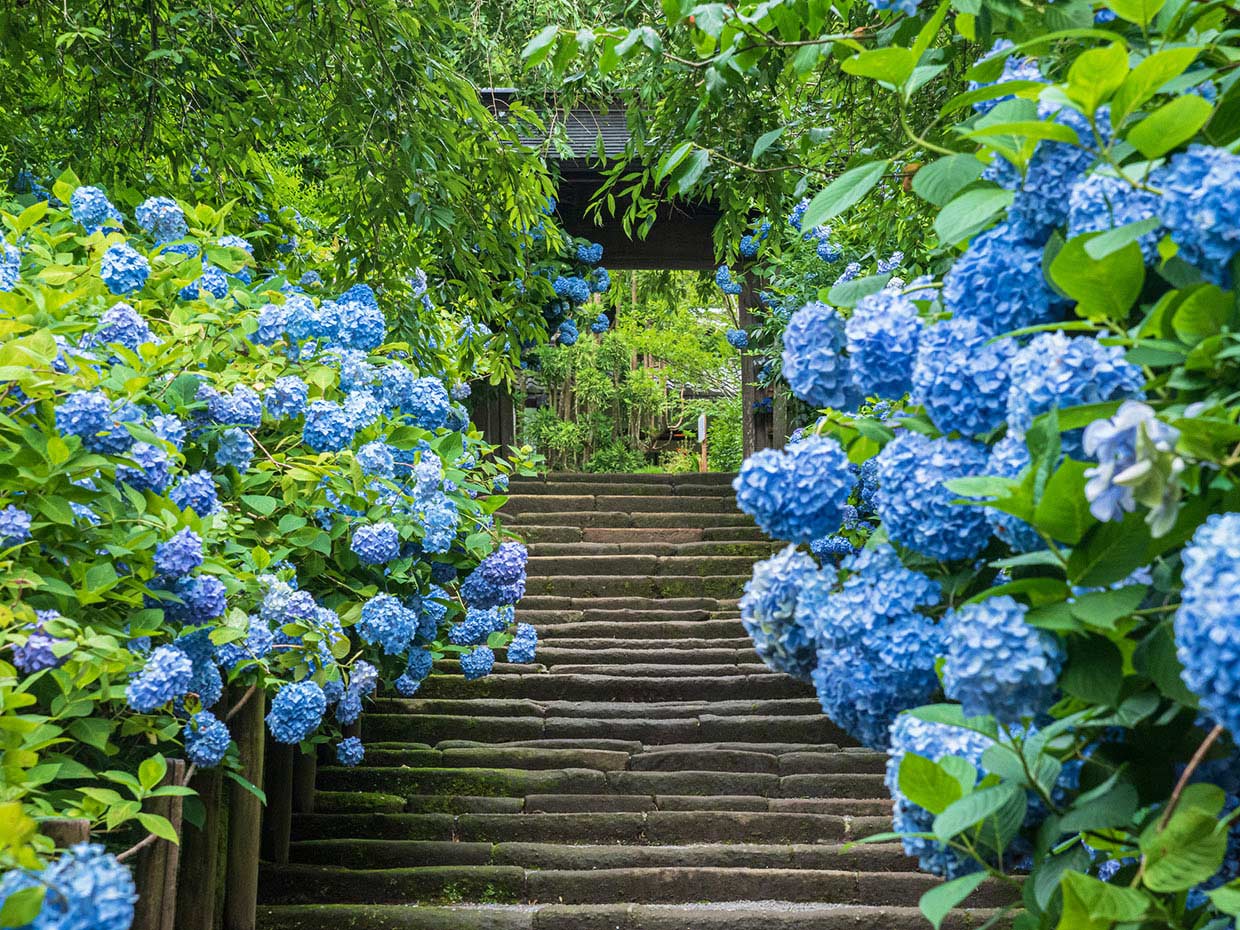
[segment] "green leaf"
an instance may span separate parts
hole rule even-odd
[[[1116,646],[1106,639],[1096,636],[1072,637],[1068,640],[1068,660],[1060,679],[1060,685],[1065,692],[1086,701],[1107,706],[1117,706],[1123,684],[1123,658]]]
[[[963,796],[964,792],[959,781],[935,762],[917,754],[909,752],[902,757],[898,773],[898,782],[900,790],[909,800],[933,814],[941,813]]]
[[[1177,147],[1192,138],[1210,118],[1214,107],[1202,97],[1192,94],[1188,94],[1176,98],[1163,105],[1138,123],[1128,133],[1126,139],[1145,156],[1151,159],[1156,158]]]
[[[267,516],[273,513],[280,505],[280,501],[273,497],[262,495],[241,495],[241,499],[249,508],[262,515]]]
[[[6,897],[0,909],[0,926],[16,928],[31,925],[41,911],[47,888],[42,884],[37,883],[29,887],[13,892]]]
[[[137,819],[148,832],[175,844],[179,844],[179,838],[172,824],[166,817],[144,812],[137,815]]]
[[[1125,782],[1115,784],[1105,793],[1082,802],[1079,797],[1058,822],[1059,830],[1064,833],[1075,833],[1124,827],[1130,823],[1138,807],[1139,799],[1136,788]]]
[[[912,188],[917,195],[936,206],[942,207],[949,203],[960,191],[980,177],[985,167],[973,154],[958,154],[941,158],[920,168],[913,177]]]
[[[77,740],[96,749],[105,750],[114,727],[112,720],[96,717],[75,719],[67,728],[67,732]]]
[[[1129,244],[1137,241],[1143,236],[1158,229],[1161,223],[1159,217],[1151,217],[1144,220],[1131,223],[1100,233],[1086,242],[1085,251],[1093,260],[1100,260]]]
[[[1117,621],[1128,616],[1139,607],[1147,592],[1147,588],[1142,585],[1134,585],[1115,590],[1092,592],[1080,595],[1068,606],[1072,614],[1086,624],[1105,631],[1113,630]]]
[[[1186,343],[1192,345],[1204,338],[1219,333],[1234,314],[1234,305],[1231,294],[1223,291],[1213,284],[1204,284],[1193,288],[1174,310],[1171,320],[1171,325],[1177,336]]]
[[[143,760],[138,769],[138,780],[142,787],[149,790],[157,786],[166,775],[167,768],[166,761],[162,755],[155,755]]]
[[[1035,120],[1009,122],[986,123],[975,129],[963,133],[963,137],[972,139],[989,137],[1012,136],[1020,139],[1056,141],[1075,146],[1080,144],[1079,136],[1075,130],[1061,123]]]
[[[781,126],[765,133],[757,139],[754,145],[751,156],[751,160],[755,161],[763,155],[780,137],[784,132],[786,127]]]
[[[1079,105],[1086,116],[1092,116],[1099,106],[1111,97],[1128,75],[1128,56],[1123,46],[1117,42],[1110,45],[1086,51],[1077,57],[1068,72],[1067,95]]]
[[[1234,881],[1229,884],[1206,893],[1216,909],[1231,916],[1240,916],[1240,882]]]
[[[654,173],[654,180],[658,182],[663,180],[671,171],[677,167],[693,148],[693,142],[684,142],[662,158],[659,162]]]
[[[810,229],[842,213],[857,203],[873,188],[888,169],[890,162],[883,160],[862,164],[844,172],[813,198],[807,208],[802,220],[803,228]]]
[[[530,40],[521,52],[521,57],[526,63],[526,67],[531,68],[543,62],[547,57],[559,33],[559,25],[548,25]]]
[[[833,285],[826,296],[829,303],[837,307],[855,307],[863,298],[879,292],[883,289],[891,278],[891,274],[869,276]]]
[[[1035,509],[1032,522],[1034,526],[1044,532],[1053,539],[1072,545],[1078,543],[1093,520],[1084,491],[1086,482],[1085,472],[1090,465],[1070,459],[1065,459],[1051,476]]]
[[[1142,834],[1140,848],[1146,860],[1143,883],[1153,891],[1165,893],[1184,891],[1213,877],[1222,865],[1227,848],[1227,832],[1215,817],[1181,803],[1164,829],[1158,829],[1161,818]]]
[[[994,816],[1016,797],[1024,801],[1021,791],[1017,786],[1008,782],[978,790],[961,798],[935,817],[933,831],[940,840],[946,841]]]
[[[1165,84],[1185,71],[1201,51],[1197,47],[1183,47],[1163,50],[1149,56],[1134,67],[1116,92],[1112,102],[1111,118],[1114,126],[1122,125],[1127,116],[1151,98]]]
[[[943,883],[923,893],[919,903],[919,909],[936,930],[940,928],[947,915],[973,893],[988,876],[985,870],[960,877]]]
[[[1169,623],[1164,623],[1149,634],[1137,647],[1132,658],[1134,668],[1152,681],[1162,694],[1188,707],[1195,707],[1198,699],[1185,685],[1182,677],[1183,667],[1178,657],[1175,641]]]
[[[949,202],[937,215],[934,222],[935,232],[943,244],[954,244],[968,238],[988,225],[1001,212],[1010,206],[1014,198],[1014,192],[996,187],[982,187],[967,191]]]
[[[1164,5],[1167,0],[1107,0],[1106,6],[1115,12],[1120,18],[1138,25],[1144,25],[1150,23]]]
[[[908,78],[916,64],[917,58],[911,50],[896,46],[888,46],[864,51],[844,61],[840,67],[844,72],[862,77],[871,78],[895,87],[901,86]],[[808,229],[817,224],[805,224]]]
[[[695,149],[672,174],[671,185],[674,193],[683,193],[691,190],[702,176],[711,159],[709,151],[702,149]]]
[[[1087,318],[1123,321],[1140,294],[1144,281],[1145,271],[1142,253],[1135,241],[1096,260],[1087,251],[1088,241],[1102,234],[1075,236],[1067,241],[1051,263],[1049,273],[1052,280],[1067,295],[1078,302],[1078,314]]]
[[[1108,884],[1081,872],[1065,871],[1062,876],[1063,908],[1056,930],[1112,930],[1116,922],[1130,922],[1140,920],[1149,910],[1150,902],[1144,893],[1136,889]]]

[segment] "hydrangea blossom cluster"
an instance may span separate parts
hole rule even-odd
[[[1240,157],[1221,148],[1192,144],[1186,151],[1174,155],[1165,166],[1152,174],[1151,185],[1160,191],[1160,215],[1185,260],[1197,267],[1213,282],[1227,287],[1231,279],[1229,263],[1240,247]]]
[[[535,628],[530,624],[519,622],[512,640],[507,648],[506,661],[513,664],[521,664],[530,663],[535,660],[538,636]]]
[[[1018,553],[1031,552],[1044,547],[1044,542],[1033,527],[1014,515],[992,508],[985,508],[986,518],[995,536]],[[1016,478],[1029,466],[1031,460],[1027,446],[1021,438],[1008,434],[990,449],[986,473],[997,477]]]
[[[938,583],[904,566],[892,546],[882,545],[844,558],[838,576],[827,570],[815,576],[804,586],[796,606],[796,622],[813,636],[817,651],[817,666],[811,675],[826,715],[868,747],[884,748],[890,724],[902,710],[928,702],[939,689],[934,666],[942,644],[940,629],[921,610],[938,605],[941,595]]]
[[[105,251],[101,260],[100,277],[111,292],[117,295],[127,295],[143,289],[150,274],[150,265],[145,257],[126,244],[117,242]]]
[[[1018,55],[1007,55],[1004,60],[1002,74],[993,82],[969,81],[969,91],[975,91],[985,87],[1007,84],[1016,81],[1025,81],[1044,82],[1037,60]],[[1015,98],[1013,94],[1008,94],[973,103],[974,110],[980,113],[987,113],[1001,102]],[[1014,48],[1014,43],[1006,39],[998,39],[980,60],[983,61],[1004,53]]]
[[[45,631],[43,624],[60,618],[59,613],[53,610],[36,611],[37,623],[30,627],[28,635],[24,644],[12,646],[12,663],[22,672],[28,674],[61,666],[67,660],[67,655],[57,656],[54,647],[64,642],[53,637]]]
[[[1027,607],[1008,595],[1000,595],[958,607],[946,616],[947,650],[943,674],[944,690],[948,696],[960,702],[966,717],[990,715],[1003,724],[1016,725],[1044,713],[1053,702],[1065,657],[1063,646],[1054,635],[1025,623]]]
[[[811,302],[799,309],[790,319],[783,335],[783,376],[796,396],[815,407],[829,407],[842,410],[852,409],[858,400],[850,373],[848,360],[843,351],[847,340],[844,321],[835,310],[820,302]]]
[[[1092,514],[1100,521],[1116,521],[1136,508],[1139,491],[1143,502],[1151,504],[1158,522],[1174,521],[1176,504],[1179,498],[1178,475],[1185,469],[1185,462],[1173,453],[1181,431],[1158,419],[1153,408],[1137,401],[1124,401],[1113,418],[1096,420],[1085,428],[1082,443],[1084,454],[1097,460],[1098,464],[1085,471],[1087,481],[1085,492]]]
[[[1116,345],[1105,345],[1092,336],[1070,337],[1062,333],[1043,333],[1036,336],[1013,357],[1011,382],[1007,407],[1008,429],[1020,437],[1031,427],[1035,417],[1052,409],[1142,396],[1144,376],[1140,368],[1126,361],[1124,348]],[[1064,452],[1079,459],[1083,452],[1081,430],[1063,433]]]
[[[1136,186],[1131,182],[1112,175],[1093,173],[1073,186],[1069,195],[1067,233],[1069,238],[1090,233],[1101,232],[1144,221],[1158,216],[1160,204],[1159,196]],[[1157,260],[1157,244],[1162,235],[1156,230],[1142,234],[1138,241],[1145,261],[1149,263]]]
[[[526,566],[528,555],[525,545],[515,542],[505,542],[483,560],[465,580],[461,586],[461,596],[468,606],[484,610],[494,607],[514,604],[524,596],[526,585]]]
[[[150,197],[135,209],[135,218],[139,226],[149,234],[159,244],[182,238],[189,232],[184,213],[180,206],[170,198],[162,196]]]
[[[119,224],[122,220],[120,213],[108,199],[105,193],[97,187],[89,186],[80,186],[74,190],[70,198],[71,216],[89,232],[96,232],[109,222]]]
[[[400,541],[399,532],[394,524],[388,521],[382,521],[374,524],[361,524],[354,529],[351,541],[351,549],[364,564],[378,565],[385,563],[399,557]]]
[[[796,620],[797,599],[808,580],[820,571],[810,556],[790,544],[778,554],[755,565],[752,578],[744,584],[744,593],[739,604],[742,624],[753,641],[759,657],[772,669],[807,681],[816,664],[816,648],[812,634]]]
[[[364,745],[358,737],[351,736],[344,739],[338,744],[336,756],[339,763],[347,767],[355,767],[363,761],[365,753]]]
[[[273,697],[270,710],[266,718],[268,728],[273,738],[279,742],[287,744],[296,744],[305,739],[319,727],[327,707],[327,700],[322,688],[311,679],[283,685]]]
[[[408,649],[417,630],[419,617],[417,613],[404,605],[395,597],[389,594],[378,594],[363,605],[360,618],[355,628],[365,642],[380,646],[387,655],[403,655]]]
[[[726,340],[731,346],[739,351],[747,349],[749,340],[747,331],[743,329],[733,328],[729,328],[726,333]]]
[[[944,561],[975,557],[987,546],[988,533],[983,508],[958,506],[951,503],[959,497],[944,486],[944,482],[958,478],[984,474],[986,466],[985,447],[966,440],[930,439],[920,433],[902,433],[888,444],[877,457],[879,479],[878,512],[892,540],[925,556]]]
[[[954,264],[943,281],[942,299],[955,318],[972,319],[992,335],[1056,321],[1062,316],[1063,304],[1047,284],[1042,270],[1043,248],[1025,241],[1021,233],[1008,223],[1003,223],[975,236],[966,251]]]
[[[733,296],[741,294],[743,290],[743,285],[734,279],[729,265],[723,264],[716,269],[715,279],[717,286],[721,289],[724,294]]]
[[[201,711],[193,715],[183,730],[186,755],[191,762],[201,768],[213,768],[223,761],[232,740],[227,726],[209,711]]]
[[[181,649],[170,645],[163,645],[154,650],[148,658],[142,670],[131,679],[126,689],[126,696],[129,706],[139,713],[150,713],[188,692],[194,671],[193,662]]]
[[[484,645],[480,645],[468,653],[462,655],[460,661],[462,672],[466,680],[475,680],[489,675],[494,665],[495,657],[493,650]]]
[[[901,714],[891,727],[885,783],[894,801],[894,830],[907,834],[933,833],[934,815],[905,797],[899,786],[900,766],[906,754],[911,753],[937,763],[948,755],[961,758],[980,768],[982,755],[994,743],[990,738],[971,730],[923,720],[908,714]],[[922,870],[951,879],[977,871],[980,867],[975,860],[939,841],[922,837],[905,836],[902,841],[905,853],[917,859]]]
[[[849,363],[855,387],[860,394],[875,394],[882,397],[899,398],[910,389],[913,364],[917,357],[922,325],[917,309],[911,300],[898,292],[882,291],[862,299],[845,325]]]
[[[156,545],[154,557],[154,566],[159,575],[173,579],[188,575],[203,564],[203,541],[192,529],[184,528],[166,541]]]
[[[29,513],[13,505],[0,509],[0,546],[4,547],[15,546],[32,538],[31,530],[32,518]]]
[[[82,843],[73,846],[40,874],[21,869],[9,870],[0,881],[0,907],[19,891],[42,886],[45,890],[39,914],[26,927],[30,930],[131,930],[138,896],[129,870],[101,845]]]
[[[1009,389],[1011,360],[1018,348],[1013,339],[1004,339],[992,342],[992,334],[975,319],[957,318],[928,327],[923,331],[912,375],[912,399],[923,406],[931,420],[944,433],[957,433],[968,438],[991,432],[1003,422]]]
[[[0,237],[0,291],[8,292],[14,290],[20,277],[21,252],[11,244]]]
[[[1202,711],[1236,737],[1240,734],[1240,619],[1234,607],[1234,594],[1240,581],[1240,513],[1211,514],[1182,552],[1183,567],[1181,603],[1175,614],[1174,631],[1184,684],[1200,699]]]
[[[846,455],[834,438],[813,435],[785,450],[768,449],[760,451],[745,461],[733,483],[739,508],[752,516],[765,533],[770,537],[796,543],[806,543],[835,532],[841,527],[843,510],[853,486],[853,478]]]

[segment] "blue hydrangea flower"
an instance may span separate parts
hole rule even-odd
[[[966,251],[955,263],[944,279],[942,293],[944,304],[954,317],[974,320],[992,335],[1059,320],[1063,312],[1063,302],[1049,289],[1042,272],[1043,247],[1025,242],[1006,222],[975,236]]]
[[[248,433],[242,429],[234,427],[224,430],[220,435],[214,461],[218,467],[222,468],[231,466],[243,472],[247,470],[251,463],[254,452],[254,442]]]
[[[970,441],[953,441],[945,438],[933,439],[917,433],[904,432],[887,444],[877,457],[879,479],[878,512],[891,540],[928,557],[944,561],[974,557],[985,549],[989,536],[984,510],[979,507],[954,505],[958,495],[946,489],[942,483],[956,478],[984,474],[987,456],[983,447]]]
[[[158,603],[163,609],[167,619],[190,624],[200,624],[222,615],[226,608],[226,589],[219,579],[211,575],[200,575],[192,577],[177,579],[169,589],[180,601],[162,600]]]
[[[796,204],[787,219],[788,224],[797,231],[801,231],[803,218],[810,202],[810,198],[804,198]]]
[[[1008,595],[1000,595],[959,607],[945,616],[947,654],[943,670],[944,690],[948,697],[960,702],[966,717],[990,715],[1004,725],[1015,725],[1046,711],[1054,701],[1058,678],[1065,659],[1064,647],[1053,634],[1028,625],[1025,621],[1027,607]]]
[[[1195,144],[1174,156],[1151,176],[1151,186],[1162,192],[1159,202],[1161,216],[1179,250],[1180,256],[1196,267],[1210,280],[1222,286],[1230,286],[1229,262],[1240,248],[1240,157],[1220,148]]]
[[[434,554],[445,553],[449,551],[455,539],[459,516],[458,510],[454,502],[441,493],[425,503],[418,515],[419,524],[423,532],[421,544],[424,552]]]
[[[347,303],[340,301],[341,310],[339,332],[339,340],[344,346],[363,351],[370,351],[378,348],[383,343],[386,333],[386,321],[382,312],[376,304],[369,304],[353,301]]]
[[[118,243],[109,247],[104,253],[101,261],[100,276],[111,293],[118,295],[126,295],[141,290],[149,277],[150,269],[149,263],[145,257],[126,244]]]
[[[796,620],[817,646],[817,664],[811,676],[825,714],[865,745],[884,749],[890,724],[902,710],[929,702],[939,689],[934,664],[942,648],[941,630],[921,610],[938,605],[941,595],[939,583],[904,566],[892,546],[881,545],[844,558],[838,573],[828,569],[806,580],[794,611]]]
[[[576,249],[576,256],[578,261],[587,264],[594,265],[601,261],[603,254],[603,246],[598,243],[590,243],[588,244],[579,244]]]
[[[1018,348],[1014,340],[1006,339],[990,342],[992,335],[985,326],[973,319],[961,318],[941,322],[924,330],[912,376],[912,401],[922,404],[933,423],[944,433],[958,432],[966,438],[990,432],[1004,421],[1009,387],[1011,361]]]
[[[450,399],[447,390],[439,379],[431,377],[421,377],[412,382],[408,395],[401,405],[403,410],[411,416],[420,428],[432,431],[443,425],[448,415],[450,404]]]
[[[204,710],[193,715],[184,727],[183,734],[186,756],[189,761],[200,768],[213,768],[223,761],[231,742],[231,736],[226,725],[212,713]]]
[[[747,259],[755,258],[759,250],[760,241],[757,237],[751,234],[747,234],[741,237],[738,250],[741,257]]]
[[[21,252],[15,247],[0,237],[0,291],[6,292],[14,290],[20,276]]]
[[[1018,553],[1030,552],[1043,548],[1045,544],[1034,528],[1018,517],[993,508],[987,508],[985,513],[994,535]],[[1016,478],[1029,466],[1031,459],[1024,440],[1008,434],[990,449],[986,474],[1006,478]]]
[[[915,16],[920,0],[869,0],[871,7],[876,11],[892,10],[907,16]]]
[[[26,674],[58,667],[64,663],[68,657],[67,653],[57,657],[54,647],[66,641],[55,638],[45,631],[43,624],[60,618],[60,614],[53,610],[42,610],[36,612],[38,622],[30,627],[25,644],[12,646],[12,662],[19,670]]]
[[[495,476],[492,482],[491,493],[500,494],[508,493],[509,488],[509,476],[502,474]]]
[[[466,680],[475,680],[489,675],[494,665],[495,657],[493,650],[486,646],[479,646],[468,653],[462,654],[460,661],[462,672]]]
[[[365,753],[364,747],[360,739],[354,735],[341,740],[337,747],[336,757],[339,764],[349,767],[355,767],[363,761]]]
[[[563,346],[570,346],[575,345],[579,338],[579,332],[575,322],[572,320],[566,320],[559,324],[557,331],[557,336],[559,344]]]
[[[739,351],[748,347],[748,334],[745,329],[729,328],[726,333],[726,339],[731,346]]]
[[[173,646],[166,645],[156,648],[147,659],[142,670],[132,677],[126,689],[127,704],[138,713],[150,713],[188,692],[194,670],[192,661],[182,650]]]
[[[1134,186],[1131,182],[1111,175],[1093,174],[1073,185],[1069,197],[1068,222],[1068,238],[1090,233],[1101,232],[1146,220],[1159,215],[1160,203],[1157,195]],[[1158,229],[1144,234],[1138,240],[1145,262],[1150,263],[1158,259],[1157,244],[1162,235]]]
[[[854,554],[857,550],[847,537],[840,535],[832,535],[815,540],[810,543],[811,552],[825,564],[829,561],[836,561],[849,555]]]
[[[1117,521],[1136,508],[1135,488],[1158,467],[1156,459],[1166,457],[1174,468],[1184,469],[1183,462],[1174,457],[1174,449],[1181,433],[1176,428],[1159,420],[1151,407],[1136,401],[1125,401],[1113,417],[1096,420],[1085,428],[1082,442],[1084,454],[1097,460],[1098,465],[1085,471],[1087,481],[1085,492],[1092,514],[1100,521]],[[1172,498],[1166,504],[1173,508],[1177,499],[1172,490]],[[1176,486],[1171,481],[1169,491]]]
[[[57,405],[55,414],[57,428],[62,435],[72,435],[80,437],[85,440],[102,432],[110,426],[112,407],[111,402],[101,390],[73,392]]]
[[[276,420],[300,417],[305,410],[308,400],[308,385],[298,376],[289,375],[277,378],[267,392],[264,401],[267,413]]]
[[[573,304],[582,304],[589,299],[591,292],[590,284],[584,279],[578,276],[559,276],[553,281],[553,286],[556,296]]]
[[[861,299],[845,325],[850,368],[855,386],[859,393],[898,399],[910,389],[913,366],[917,353],[922,324],[916,307],[910,299],[895,291],[882,291]]]
[[[32,518],[29,513],[13,505],[8,505],[0,511],[0,547],[15,546],[30,539]]]
[[[807,543],[836,531],[841,527],[843,510],[853,486],[853,478],[846,455],[833,438],[814,435],[785,450],[767,449],[758,452],[745,461],[733,483],[739,509],[750,514],[769,537],[796,543]]]
[[[274,644],[274,636],[266,620],[257,616],[250,616],[247,635],[242,641],[224,644],[217,649],[215,659],[225,671],[230,671],[240,662],[247,659],[261,660],[269,654]]]
[[[1182,678],[1186,686],[1199,697],[1202,712],[1224,727],[1235,737],[1240,733],[1240,616],[1235,609],[1233,596],[1240,579],[1240,513],[1216,513],[1209,516],[1183,551],[1181,603],[1175,614],[1174,629],[1178,657],[1183,667]]]
[[[410,651],[407,660],[405,676],[416,682],[421,682],[429,676],[433,665],[433,656],[427,649],[415,649]]]
[[[732,275],[730,267],[726,264],[722,264],[718,268],[715,275],[715,281],[724,294],[729,295],[738,295],[742,293],[743,289],[742,283],[735,280]]]
[[[234,425],[255,428],[261,426],[262,414],[262,402],[258,394],[246,385],[235,385],[230,393],[219,392],[209,385],[203,384],[198,389],[196,400],[207,402],[208,414],[215,423],[222,425]]]
[[[854,261],[847,264],[843,272],[839,275],[834,283],[839,284],[846,283],[856,278],[861,271],[861,267],[860,263]]]
[[[433,584],[427,594],[421,597],[417,606],[419,614],[418,638],[429,642],[435,639],[439,628],[446,617],[448,609],[447,602],[452,598],[437,584]]]
[[[228,295],[230,288],[227,275],[221,268],[204,261],[199,276],[180,290],[179,297],[183,300],[193,300],[208,295],[217,299],[222,299]]]
[[[462,402],[470,397],[472,393],[472,387],[468,381],[461,381],[453,384],[450,390],[450,396],[455,401]]]
[[[795,620],[795,610],[800,592],[810,578],[818,574],[819,568],[810,556],[790,545],[779,553],[755,565],[752,578],[745,583],[740,609],[742,624],[753,641],[759,657],[772,669],[807,681],[816,663],[816,648],[812,634]]]
[[[21,930],[129,930],[134,920],[137,895],[130,871],[101,845],[82,843],[73,846],[40,874],[12,868],[0,881],[0,905],[16,892],[32,887],[42,886],[46,889],[40,911],[32,923],[26,925]]]
[[[1007,405],[1007,417],[1010,431],[1021,437],[1031,427],[1035,417],[1054,408],[1062,409],[1074,406],[1143,396],[1144,377],[1140,369],[1126,361],[1124,348],[1116,345],[1106,346],[1093,336],[1070,337],[1062,333],[1043,333],[1036,336],[1013,357],[1012,376]],[[1073,430],[1063,434],[1063,452],[1075,458],[1082,458],[1082,430]]]
[[[365,444],[356,451],[356,459],[364,474],[387,478],[394,478],[396,463],[390,446],[385,441],[377,440]]]
[[[514,604],[524,596],[526,585],[526,564],[528,556],[525,546],[516,542],[504,542],[480,563],[461,585],[460,594],[468,606],[484,610],[497,606]]]
[[[184,213],[180,206],[169,197],[150,197],[135,209],[135,220],[158,244],[182,238],[189,232]]]
[[[163,494],[172,479],[172,464],[165,450],[149,443],[134,443],[125,454],[125,458],[133,461],[133,465],[117,465],[117,484],[129,485],[136,491],[153,491],[157,494]]]
[[[1002,74],[993,82],[984,82],[970,81],[967,89],[971,91],[990,86],[1006,84],[1015,81],[1030,81],[1045,82],[1036,59],[1028,58],[1018,55],[1008,55],[1005,59]],[[1000,103],[1015,98],[1013,93],[973,103],[973,109],[980,113],[987,113]],[[1006,39],[998,39],[992,47],[980,60],[985,60],[1014,48],[1014,43]]]
[[[412,642],[419,620],[417,613],[404,606],[397,598],[388,594],[378,594],[363,605],[360,617],[355,627],[363,640],[370,644],[380,646],[387,655],[405,654]]]
[[[175,415],[158,414],[150,418],[148,425],[153,434],[170,443],[180,451],[183,447],[187,432],[183,422]]]
[[[370,391],[355,391],[346,398],[344,405],[344,410],[354,431],[362,430],[376,421],[382,414],[382,408],[377,398]]]
[[[466,618],[453,624],[449,630],[448,639],[449,643],[456,645],[475,645],[485,643],[488,637],[495,629],[494,618],[491,611],[474,608],[468,608]]]
[[[97,187],[89,186],[80,186],[74,190],[70,198],[71,216],[89,232],[93,232],[110,222],[119,223],[121,219],[120,213],[108,199],[105,193]]]
[[[171,538],[156,545],[154,557],[154,566],[159,575],[169,578],[177,578],[187,575],[203,564],[203,544],[201,539],[192,529],[184,528]]]
[[[350,446],[353,440],[352,422],[345,410],[338,404],[324,400],[315,400],[310,402],[305,412],[305,420],[302,437],[305,445],[315,452],[338,452]]]
[[[837,243],[826,238],[821,238],[817,243],[815,250],[818,257],[823,261],[827,263],[833,263],[839,260],[843,254],[841,246]]]
[[[850,376],[849,362],[844,352],[846,342],[845,323],[835,310],[819,302],[810,302],[793,314],[783,335],[783,375],[795,395],[815,407],[852,410],[859,400]]]
[[[592,293],[599,294],[605,293],[610,289],[611,283],[611,276],[606,268],[599,267],[594,269],[588,276],[588,282]]]
[[[350,548],[362,563],[376,565],[385,563],[398,557],[400,546],[399,534],[394,524],[386,521],[373,524],[363,524],[356,527],[353,532]]]
[[[326,697],[321,687],[312,680],[306,680],[283,685],[272,698],[270,710],[266,718],[267,726],[274,740],[285,744],[297,744],[312,734],[320,725],[327,706]]]
[[[123,302],[118,302],[103,314],[93,336],[92,343],[103,344],[118,344],[134,352],[144,343],[150,342],[154,339],[147,323],[132,306]]]
[[[216,512],[220,506],[214,481],[210,473],[205,470],[183,476],[170,492],[169,497],[181,510],[192,510],[199,516],[207,516]]]
[[[601,312],[590,325],[591,333],[600,334],[607,332],[610,327],[610,320],[605,312]]]
[[[531,663],[536,659],[537,633],[532,625],[524,623],[519,623],[512,640],[507,648],[506,661],[513,664],[522,664]]]
[[[257,329],[250,337],[251,341],[260,345],[270,345],[284,337],[288,313],[287,305],[280,305],[269,303],[260,308],[257,319],[258,323]]]
[[[891,729],[886,776],[886,785],[895,803],[893,817],[895,830],[904,833],[933,833],[934,815],[905,797],[899,788],[899,770],[906,752],[937,762],[948,756],[963,758],[976,768],[980,768],[982,755],[994,743],[989,737],[974,731],[944,724],[925,721],[904,713],[897,718]],[[975,860],[936,840],[917,837],[905,837],[902,841],[906,855],[917,858],[922,870],[947,878],[954,878],[977,871],[981,867]]]

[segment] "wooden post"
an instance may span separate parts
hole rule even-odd
[[[177,930],[176,912],[177,906],[177,882],[180,848],[179,844],[163,839],[158,839],[138,853],[134,871],[139,897],[135,907],[134,930]],[[149,799],[143,805],[145,811],[168,819],[178,836],[182,833],[183,798],[178,796]],[[170,758],[162,785],[181,784],[185,779],[186,761]]]
[[[315,784],[317,772],[317,760],[315,752],[311,750],[310,752],[298,752],[294,758],[293,781],[293,812],[298,813],[313,813],[315,808]]]
[[[38,832],[52,839],[57,849],[65,849],[80,843],[88,842],[90,838],[90,821],[83,818],[47,818],[38,820]]]
[[[786,394],[782,391],[776,391],[773,398],[773,448],[784,448],[788,435],[788,406]]]
[[[741,353],[741,364],[742,384],[741,395],[742,409],[741,413],[742,427],[743,457],[747,458],[764,446],[759,444],[754,407],[758,395],[754,383],[756,374],[753,354],[746,351]],[[738,300],[738,325],[746,331],[753,322],[752,308],[758,305],[754,276],[747,272],[742,275],[741,282],[743,288]]]
[[[256,930],[262,807],[257,795],[240,784],[232,783],[229,792],[229,835],[224,904],[223,930]],[[233,717],[233,735],[239,749],[242,765],[241,776],[254,785],[261,785],[263,769],[265,696],[261,691],[255,691]],[[235,688],[230,695],[230,702],[234,707],[245,693]]]
[[[293,799],[293,758],[295,747],[279,743],[268,738],[265,752],[264,777],[264,788],[268,804],[264,812],[261,859],[283,865],[288,863]]]
[[[196,772],[188,785],[197,792],[204,809],[204,818],[201,827],[186,822],[182,831],[182,842],[177,890],[177,930],[214,930],[216,923],[222,795],[222,774],[217,770]]]

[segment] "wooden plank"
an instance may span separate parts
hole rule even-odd
[[[317,759],[313,750],[308,752],[297,751],[294,760],[293,783],[293,813],[313,813],[315,809],[315,782],[317,774]]]
[[[264,811],[261,859],[282,865],[288,863],[293,804],[293,753],[301,751],[295,747],[282,744],[268,738],[264,758],[264,791],[268,800]]]
[[[179,844],[165,839],[158,839],[138,852],[134,870],[134,875],[139,897],[135,907],[134,930],[176,930],[177,882],[180,848]],[[182,831],[183,799],[178,796],[147,799],[143,806],[144,811],[166,818],[179,836]],[[162,785],[181,784],[185,779],[186,761],[170,758]]]
[[[217,914],[217,888],[219,873],[219,854],[223,797],[222,774],[217,770],[198,771],[191,779],[189,785],[197,792],[204,811],[203,821],[200,827],[186,821],[182,830],[182,842],[177,889],[178,930],[215,930]]]
[[[256,930],[258,885],[261,839],[262,804],[255,794],[242,785],[234,782],[229,787],[228,859],[226,869],[223,930]],[[256,691],[238,710],[232,721],[233,735],[239,749],[242,765],[242,776],[253,785],[261,785],[263,769],[265,696]],[[242,697],[242,693],[230,694],[230,704],[235,706]]]

